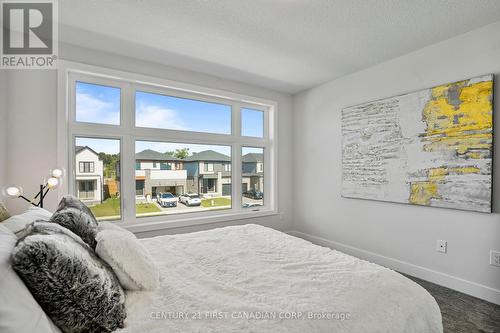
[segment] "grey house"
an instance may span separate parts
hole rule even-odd
[[[242,157],[242,191],[245,192],[251,190],[259,191],[264,193],[264,163],[263,154],[259,153],[248,153]]]
[[[136,180],[136,196],[147,196],[156,197],[157,193],[164,192],[169,192],[175,195],[179,195],[185,193],[187,174],[183,166],[183,160],[169,155],[152,150],[145,150],[136,154],[135,178]]]
[[[231,160],[229,156],[210,150],[195,153],[184,160],[184,168],[187,172],[187,192],[190,192],[204,194],[209,194],[215,196],[227,196],[231,195]]]

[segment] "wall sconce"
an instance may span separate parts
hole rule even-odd
[[[18,186],[10,186],[4,189],[5,196],[16,198],[20,198],[26,201],[35,206],[43,208],[44,199],[50,189],[55,188],[61,184],[64,173],[63,169],[53,169],[50,173],[51,176],[42,184],[40,185],[40,189],[38,193],[31,200],[27,198],[23,195],[23,188]]]

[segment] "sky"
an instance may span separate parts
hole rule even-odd
[[[143,127],[171,129],[223,134],[231,134],[231,107],[227,105],[206,102],[137,91],[136,96],[136,126]],[[104,124],[120,125],[120,88],[77,82],[76,87],[76,121]],[[210,149],[230,156],[230,146],[201,145],[166,143],[137,142],[136,147],[137,152],[147,149],[151,149],[162,152],[185,148],[189,148],[190,152],[198,152]],[[263,111],[249,109],[241,109],[242,127],[242,135],[246,136],[263,137]],[[115,140],[89,139],[78,138],[76,144],[89,146],[96,151],[112,154],[118,153],[119,147],[119,142]],[[250,152],[261,152],[254,149]]]

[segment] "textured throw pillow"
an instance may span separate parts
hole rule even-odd
[[[34,206],[30,206],[21,214],[13,216],[9,218],[2,222],[2,225],[6,227],[14,233],[18,233],[24,229],[27,225],[35,221],[40,220],[48,220],[53,214],[46,210],[39,207]]]
[[[74,208],[84,212],[89,215],[90,219],[91,218],[95,225],[98,223],[96,219],[90,209],[82,202],[77,198],[71,195],[65,195],[61,200],[56,211],[57,212],[67,208]]]
[[[129,290],[152,290],[157,288],[159,281],[159,272],[156,264],[147,250],[132,233],[121,228],[116,227],[120,229],[112,228],[104,229],[97,234],[97,245],[95,250],[97,255],[108,264],[110,265],[123,287]]]
[[[110,268],[96,256],[92,250],[76,235],[67,229],[57,224],[45,222],[35,222],[27,227],[12,253],[12,266],[21,278],[45,312],[63,332],[110,332],[123,327],[126,315],[124,303],[125,297],[123,290]]]
[[[76,208],[69,207],[58,211],[51,217],[50,222],[56,223],[70,230],[77,235],[86,243],[93,249],[95,249],[96,243],[95,238],[97,234],[98,228],[97,222],[93,219],[84,211],[80,210]]]
[[[17,241],[18,240],[14,233],[0,224],[0,332],[5,333],[55,333],[60,331],[52,322],[42,309],[20,278],[12,268],[11,263],[11,255]]]

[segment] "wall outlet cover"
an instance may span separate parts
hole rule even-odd
[[[490,250],[490,265],[497,266],[499,266],[500,268],[500,251]]]
[[[437,240],[436,247],[436,251],[439,252],[443,253],[447,253],[447,241],[445,240]]]

